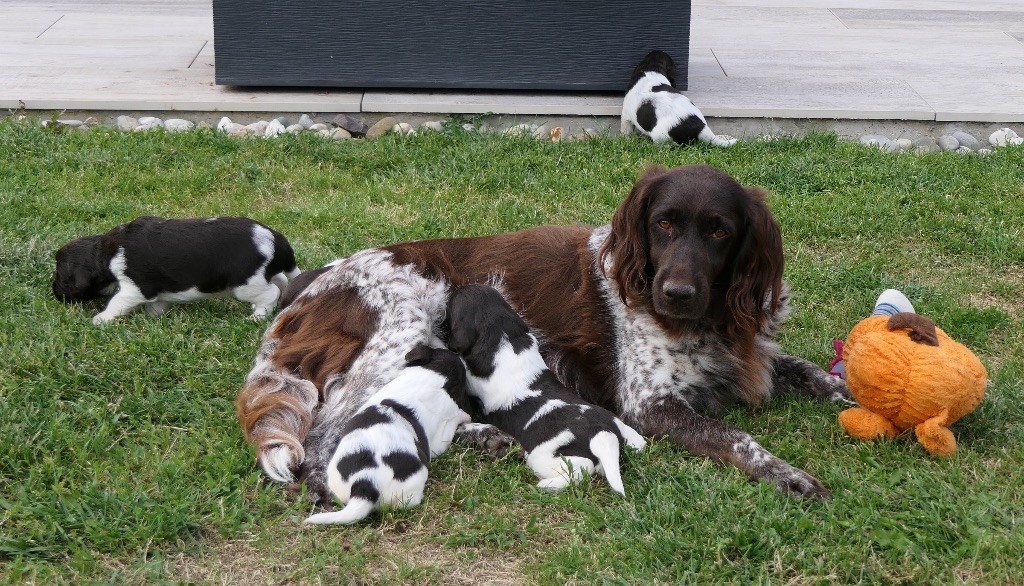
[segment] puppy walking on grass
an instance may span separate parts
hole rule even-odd
[[[253,319],[262,319],[273,311],[289,280],[299,274],[292,247],[283,235],[249,218],[235,217],[188,219],[167,219],[155,217],[140,217],[128,223],[117,226],[105,234],[78,238],[64,245],[56,254],[56,269],[51,291],[57,299],[67,303],[88,301],[113,294],[105,309],[93,318],[93,324],[108,323],[142,305],[154,316],[162,314],[170,304],[227,295],[253,304]]]
[[[525,322],[491,286],[469,285],[454,293],[447,312],[451,327],[450,348],[461,354],[467,366],[468,393],[479,400],[488,422],[513,436],[523,446],[527,464],[540,479],[538,486],[553,490],[560,490],[583,477],[584,473],[602,473],[615,491],[625,495],[619,467],[620,446],[624,444],[640,451],[647,444],[640,435],[605,409],[590,404],[563,386],[547,367],[538,349],[538,344]]]

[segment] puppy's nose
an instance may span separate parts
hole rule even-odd
[[[695,288],[693,285],[677,283],[669,281],[663,285],[663,293],[668,300],[675,301],[687,301],[693,298],[695,294]]]

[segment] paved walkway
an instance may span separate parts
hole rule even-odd
[[[828,118],[1003,122],[1024,122],[1024,0],[738,0],[693,0],[689,96],[710,117]],[[467,93],[229,88],[214,85],[214,48],[211,0],[5,0],[0,3],[0,108],[142,111],[381,112],[478,113],[618,116],[621,98],[605,95]]]

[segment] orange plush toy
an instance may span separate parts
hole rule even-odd
[[[914,313],[897,313],[891,316],[873,316],[857,324],[849,335],[842,352],[849,389],[860,406],[839,413],[839,422],[850,435],[859,439],[872,440],[880,436],[892,437],[912,427],[920,443],[933,455],[951,455],[956,449],[956,441],[948,426],[975,409],[983,397],[987,373],[979,359],[967,348],[951,339],[929,319]]]

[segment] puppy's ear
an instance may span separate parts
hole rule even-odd
[[[743,336],[758,332],[769,315],[777,311],[781,293],[784,256],[779,226],[765,203],[766,192],[761,187],[745,187],[746,199],[744,206],[744,236],[734,258],[731,283],[726,296],[728,308],[733,318],[730,322],[730,334]]]
[[[649,166],[637,181],[629,194],[616,211],[612,219],[611,233],[598,254],[598,259],[602,272],[608,275],[606,265],[611,264],[611,278],[615,281],[619,296],[627,305],[640,301],[648,295],[653,272],[649,250],[648,227],[648,211],[661,179],[668,171],[662,166]]]
[[[433,349],[424,344],[420,344],[408,352],[405,358],[407,366],[421,366],[430,362],[433,357]]]

